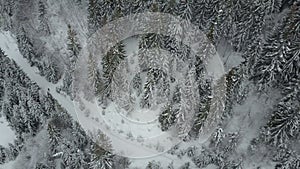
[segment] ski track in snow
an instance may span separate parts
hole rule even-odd
[[[125,139],[121,139],[117,136],[111,133],[103,120],[96,123],[90,119],[86,117],[83,112],[76,112],[80,109],[78,108],[75,109],[73,101],[68,97],[62,95],[56,92],[57,85],[53,84],[49,82],[43,77],[39,75],[36,67],[31,67],[27,61],[19,52],[18,47],[16,41],[14,37],[11,33],[6,31],[7,32],[0,32],[0,47],[10,59],[14,60],[17,64],[27,75],[30,79],[38,84],[42,91],[46,92],[49,89],[50,94],[56,99],[61,106],[67,110],[74,120],[79,121],[80,118],[80,123],[84,123],[92,129],[94,129],[96,125],[104,133],[109,137],[113,147],[118,150],[119,149],[124,149],[125,146],[127,150],[131,150],[131,152],[139,152],[139,154],[146,154],[155,152],[155,150],[145,147],[141,145],[136,142],[132,142]],[[166,166],[173,161],[175,167],[180,166],[189,161],[191,168],[195,167],[193,162],[189,159],[180,160],[175,156],[165,153],[156,156],[147,158],[141,158],[131,159],[132,162],[131,167],[145,167],[148,161],[156,160],[161,162],[162,166]],[[94,103],[92,106],[96,106]],[[98,125],[102,123],[104,125]],[[98,114],[98,112],[93,112]]]

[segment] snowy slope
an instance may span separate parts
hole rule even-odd
[[[0,117],[0,145],[6,147],[8,146],[8,143],[12,143],[14,141],[15,137],[15,135],[11,128],[8,125],[8,123],[4,117],[2,117],[4,116]]]
[[[0,165],[0,169],[14,169],[15,161],[11,161],[2,165]]]

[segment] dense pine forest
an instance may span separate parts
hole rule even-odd
[[[193,169],[197,168],[216,169],[246,169],[250,168],[263,169],[300,169],[300,0],[105,0],[0,0],[0,169],[150,169]],[[193,53],[192,47],[177,39],[184,27],[189,26],[162,20],[158,27],[164,27],[169,35],[157,33],[138,34],[121,40],[115,44],[105,53],[100,53],[90,44],[97,44],[96,38],[100,30],[107,25],[127,16],[137,16],[144,13],[169,14],[193,25],[205,35],[206,39],[199,53]],[[211,56],[219,56],[224,73],[215,80],[206,60]],[[6,134],[12,130],[14,137],[7,139]],[[222,70],[218,65],[209,65],[214,70]],[[112,31],[105,36],[113,39],[115,35]],[[143,28],[143,25],[136,24],[132,27]]]

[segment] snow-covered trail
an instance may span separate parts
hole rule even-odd
[[[57,85],[48,82],[45,78],[38,74],[37,68],[31,66],[27,61],[19,52],[16,40],[13,35],[9,32],[0,32],[0,47],[10,59],[14,60],[17,64],[28,76],[31,80],[37,83],[42,90],[46,92],[49,89],[50,94],[55,98],[62,107],[66,109],[68,113],[72,116],[73,119],[77,121],[80,119],[80,122],[89,123],[91,130],[94,126],[90,119],[86,118],[83,114],[83,112],[75,112],[81,109],[75,109],[76,104],[74,105],[73,101],[68,97],[62,95],[56,92]],[[133,152],[139,152],[139,154],[146,154],[153,153],[154,150],[127,140],[121,139],[116,135],[112,134],[108,127],[106,126],[104,121],[102,126],[98,123],[102,124],[101,121],[94,125],[101,127],[99,129],[107,135],[110,139],[113,147],[118,150],[124,149],[126,146],[126,150],[130,150]],[[194,164],[188,159],[183,160],[185,161],[180,160],[175,156],[168,154],[164,153],[154,157],[149,157],[149,159],[141,158],[142,159],[136,158],[133,163],[137,167],[140,163],[143,167],[146,161],[156,160],[163,161],[168,163],[172,161],[174,162],[174,166],[180,166],[186,162],[190,162],[192,168]],[[80,117],[76,116],[79,115]]]

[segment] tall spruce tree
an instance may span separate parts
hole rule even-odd
[[[33,65],[35,62],[35,58],[36,60],[37,56],[34,49],[33,45],[31,41],[27,35],[24,28],[22,27],[18,33],[17,36],[17,41],[20,52],[23,56],[23,57],[27,59],[30,64]]]
[[[38,3],[38,9],[39,13],[38,18],[40,26],[39,24],[39,30],[47,35],[50,34],[50,29],[48,23],[48,19],[46,6],[44,1],[42,0],[40,0]]]
[[[101,95],[105,98],[110,98],[112,89],[112,85],[114,78],[114,74],[117,68],[123,59],[126,57],[124,48],[124,44],[121,42],[117,44],[112,48],[110,50],[102,59],[103,75],[102,74],[103,82],[103,86],[101,90]]]

